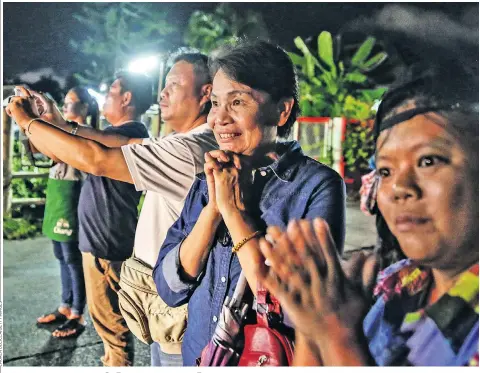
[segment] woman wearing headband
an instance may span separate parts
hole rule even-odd
[[[414,71],[406,82],[390,90],[383,99],[377,116],[376,167],[379,184],[376,198],[378,209],[406,258],[390,266],[378,275],[372,298],[369,286],[375,278],[375,264],[364,257],[357,257],[354,263],[342,263],[336,254],[327,224],[319,218],[312,226],[305,222],[296,222],[272,245],[265,241],[261,243],[262,251],[272,264],[271,270],[259,274],[264,284],[278,298],[294,322],[296,330],[305,342],[306,349],[297,349],[297,354],[311,352],[319,365],[378,365],[451,366],[478,365],[479,338],[478,291],[479,230],[478,219],[478,136],[479,126],[478,99],[478,75],[464,72],[464,66],[435,61],[434,66],[419,72]],[[298,272],[288,270],[294,265],[302,270]]]

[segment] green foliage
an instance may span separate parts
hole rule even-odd
[[[197,49],[204,53],[208,54],[220,46],[226,44],[233,44],[238,37],[259,38],[268,39],[268,32],[266,26],[260,13],[248,10],[243,14],[239,14],[229,3],[221,3],[211,13],[202,11],[196,11],[191,14],[184,38],[184,42],[188,45]]]
[[[339,38],[334,41],[331,34],[325,30],[317,37],[317,53],[313,54],[303,40],[298,36],[294,41],[296,46],[303,54],[289,53],[293,63],[299,68],[300,82],[300,104],[303,116],[314,116],[343,117],[365,120],[371,118],[374,114],[371,109],[375,102],[381,97],[385,90],[384,88],[374,88],[369,80],[368,74],[382,64],[388,56],[384,51],[370,56],[375,45],[375,38],[369,37],[361,44],[350,60],[343,61],[336,59],[335,54],[341,47]]]
[[[87,27],[88,32],[83,40],[70,40],[71,46],[85,55],[90,62],[90,66],[81,74],[74,75],[82,84],[93,84],[98,85],[102,80],[111,78],[116,70],[126,67],[130,59],[134,58],[141,53],[157,53],[162,50],[166,50],[165,46],[167,39],[177,28],[167,21],[168,14],[154,9],[151,3],[122,3],[89,3],[83,6],[83,14],[75,14],[74,18]]]
[[[3,216],[3,238],[9,240],[22,239],[34,237],[41,233],[41,225],[38,221],[33,223],[29,220],[24,218],[12,218],[7,216]]]
[[[373,135],[373,126],[366,123],[357,122],[347,124],[346,138],[343,144],[343,154],[345,163],[348,169],[352,171],[357,170],[364,171],[368,171],[368,161],[372,154],[374,153],[375,147]]]
[[[141,209],[142,209],[145,198],[145,193],[141,193],[143,194],[141,196],[139,202],[137,206],[137,211],[138,215],[140,215]]]
[[[46,194],[47,178],[33,178],[29,179],[12,179],[12,192],[13,198],[45,198]],[[31,166],[28,159],[24,154],[22,158],[21,146],[21,142],[15,139],[13,147],[12,168],[12,172],[25,171],[32,171],[41,173],[48,172],[48,169],[41,169]]]
[[[43,206],[32,207],[28,206],[20,206],[13,209],[10,216],[3,216],[3,238],[9,240],[30,238],[41,234],[43,211]],[[13,198],[45,198],[46,194],[47,178],[33,178],[29,179],[12,179],[12,192]],[[15,140],[13,145],[12,168],[12,172],[25,171],[48,172],[48,169],[39,169],[31,166],[28,159],[21,151],[21,141]]]

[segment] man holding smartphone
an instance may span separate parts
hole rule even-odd
[[[27,130],[30,140],[41,148],[43,153],[60,159],[64,162],[86,172],[107,177],[129,183],[134,183],[137,190],[147,190],[135,235],[134,255],[148,266],[150,271],[156,263],[158,253],[169,228],[177,219],[183,207],[185,198],[194,180],[196,174],[203,171],[204,153],[218,148],[213,133],[206,123],[206,118],[210,108],[211,81],[207,65],[207,56],[197,53],[186,53],[172,57],[173,65],[166,77],[166,84],[161,94],[160,104],[163,121],[176,131],[171,135],[157,139],[131,139],[114,134],[106,133],[79,126],[74,129],[72,124],[66,122],[50,107],[42,118],[54,123],[61,129],[44,122],[36,120],[33,114],[29,113],[29,103],[24,99],[12,104],[9,108],[12,116],[20,121]],[[163,344],[151,344],[152,358],[152,366],[182,365],[181,350],[181,343],[186,322],[186,311],[178,309],[170,309],[168,314],[176,318],[177,327],[168,330]],[[151,330],[157,325],[150,325]],[[76,136],[71,134],[75,130]]]

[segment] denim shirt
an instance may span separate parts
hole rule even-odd
[[[226,295],[232,296],[241,271],[239,260],[231,251],[233,245],[228,233],[223,235],[217,231],[206,265],[201,274],[194,282],[188,281],[180,275],[179,249],[183,241],[191,232],[202,210],[208,204],[208,190],[205,175],[199,174],[188,195],[182,212],[179,218],[169,231],[160,252],[153,274],[159,295],[170,307],[176,307],[188,302],[188,323],[182,346],[184,366],[193,366],[212,336]],[[277,161],[266,167],[255,170],[254,179],[264,177],[259,206],[262,221],[268,226],[275,225],[285,229],[291,219],[312,219],[320,216],[329,223],[333,237],[340,252],[343,251],[345,232],[345,185],[342,178],[332,169],[304,155],[297,141],[284,143],[286,150]],[[186,246],[181,250],[189,250]]]

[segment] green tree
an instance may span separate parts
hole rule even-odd
[[[167,39],[176,31],[176,27],[168,22],[168,14],[155,8],[149,3],[89,3],[83,6],[82,14],[75,14],[74,18],[87,27],[88,31],[84,40],[70,40],[71,46],[85,55],[90,61],[89,67],[76,76],[82,84],[92,84],[97,85],[103,80],[110,78],[116,70],[125,67],[130,59],[140,54],[155,53],[165,49],[165,45],[169,43]]]
[[[240,37],[268,39],[268,31],[263,18],[260,13],[250,10],[240,13],[235,10],[229,3],[222,3],[215,8],[213,12],[195,11],[190,17],[186,31],[184,35],[184,42],[188,45],[208,54],[220,46],[226,44],[230,44],[234,42],[236,38]]]
[[[388,57],[387,52],[381,51],[371,56],[376,42],[374,37],[369,37],[360,45],[351,58],[340,60],[338,56],[342,47],[340,38],[333,39],[329,32],[323,31],[318,35],[316,52],[312,52],[303,40],[298,36],[294,41],[296,46],[303,54],[289,53],[290,57],[299,70],[300,80],[300,104],[303,116],[320,116],[337,117],[342,116],[362,120],[370,119],[374,114],[371,109],[375,101],[381,97],[387,88],[377,87],[369,80],[369,74],[383,63]]]

